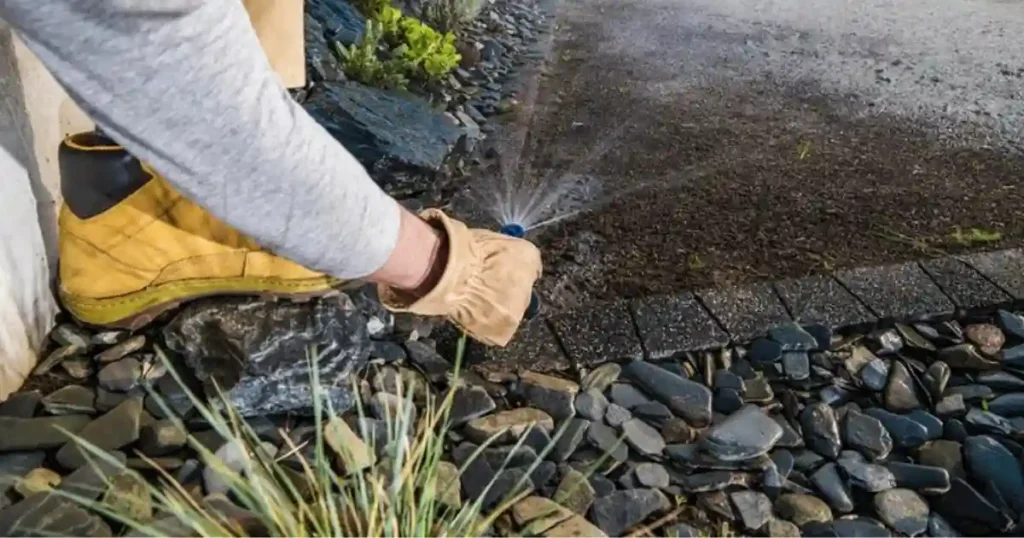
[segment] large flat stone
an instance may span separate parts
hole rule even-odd
[[[648,359],[659,359],[669,357],[679,352],[721,347],[729,343],[729,337],[717,324],[691,293],[669,296],[657,296],[631,301],[630,307]]]
[[[570,366],[570,362],[559,345],[552,330],[545,320],[539,317],[522,323],[516,334],[505,348],[489,347],[483,350],[483,361],[473,367],[478,370],[489,372],[511,372],[519,370],[526,370],[542,373],[567,370]]]
[[[549,318],[554,330],[570,358],[578,364],[591,365],[618,359],[642,359],[643,352],[629,311],[624,301],[582,309],[571,311]]]
[[[835,277],[842,283],[881,319],[922,320],[946,316],[953,313],[954,305],[924,271],[915,263],[910,263],[852,269],[838,272]]]
[[[874,315],[835,279],[829,276],[815,276],[802,279],[789,279],[775,283],[776,289],[796,321],[802,324],[823,324],[827,326],[837,328],[872,323],[877,320]]]
[[[1012,249],[999,251],[958,256],[958,258],[977,270],[1014,298],[1018,300],[1024,299],[1024,249]]]
[[[773,327],[792,321],[788,313],[770,284],[758,283],[747,286],[721,289],[710,289],[701,291],[697,294],[715,318],[720,321],[734,341],[746,341],[763,335]]]
[[[962,261],[952,257],[921,261],[921,266],[958,308],[968,310],[997,307],[1007,304],[1014,299],[1010,295],[996,286],[976,270]]]

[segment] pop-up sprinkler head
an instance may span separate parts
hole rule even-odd
[[[499,233],[516,238],[524,238],[526,233],[526,228],[517,223],[509,223],[502,225],[499,229]],[[531,291],[530,301],[525,314],[526,319],[531,319],[539,313],[541,304],[539,295],[535,291]]]

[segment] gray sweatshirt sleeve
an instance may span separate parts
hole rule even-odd
[[[240,0],[0,0],[0,17],[12,25],[83,110],[113,138],[168,179],[183,194],[267,248],[308,267],[341,278],[360,278],[383,266],[398,241],[400,206],[375,184],[358,161],[291,99],[267,61]]]

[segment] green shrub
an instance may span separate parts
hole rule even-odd
[[[374,17],[367,20],[366,30],[360,41],[347,48],[336,45],[347,78],[369,85],[385,88],[406,88],[410,80],[431,83],[440,82],[459,65],[461,58],[455,47],[455,37],[451,32],[440,33],[415,18],[405,16],[396,8],[388,4],[379,8]]]
[[[394,58],[383,60],[379,57],[380,41],[384,34],[384,30],[380,22],[372,20],[367,20],[365,32],[359,41],[347,48],[335,43],[344,73],[350,79],[371,86],[389,89],[405,89],[408,85],[408,79],[406,75],[407,68],[403,60]]]
[[[403,38],[403,43],[399,47],[400,54],[406,61],[410,70],[425,80],[435,82],[442,79],[458,66],[461,58],[454,45],[454,35],[450,33],[440,33],[414,18],[404,17],[399,24]]]
[[[441,31],[450,32],[459,32],[465,24],[476,18],[479,14],[481,7],[481,0],[427,0],[422,10],[422,16],[429,25]]]

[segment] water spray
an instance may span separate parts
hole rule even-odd
[[[526,229],[523,225],[516,223],[506,223],[499,228],[499,233],[507,236],[524,239],[526,234]],[[528,319],[532,319],[539,313],[541,304],[539,296],[535,290],[531,292],[530,301],[524,316]]]

